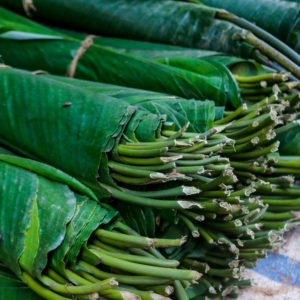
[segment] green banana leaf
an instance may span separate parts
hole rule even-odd
[[[248,44],[243,42],[239,36],[243,35],[243,30],[237,26],[225,21],[215,19],[216,9],[211,8],[190,3],[181,3],[169,0],[162,1],[158,0],[149,1],[145,0],[101,0],[97,1],[89,0],[78,0],[72,1],[72,10],[68,1],[52,0],[49,1],[35,0],[34,4],[36,11],[31,11],[33,16],[57,24],[65,25],[73,29],[85,30],[91,32],[102,35],[106,35],[158,42],[184,46],[194,48],[204,49],[235,54],[239,56],[249,57],[252,53],[253,47]],[[20,0],[1,0],[0,4],[11,9],[24,13],[24,9]]]
[[[218,80],[198,73],[169,66],[121,52],[95,44],[92,44],[78,61],[74,77],[95,81],[98,81],[167,93],[181,97],[198,99],[202,100],[209,99],[214,100],[217,105],[224,106],[228,103],[229,106],[239,106],[241,102],[240,96],[235,87],[234,79],[229,80],[219,64]],[[44,34],[42,34],[44,27],[33,22],[32,30],[29,38],[29,20],[25,19],[26,26],[21,22],[22,16],[15,17],[13,13],[0,8],[0,26],[5,28],[4,33],[0,34],[0,44],[2,59],[6,64],[23,69],[34,70],[44,70],[50,73],[60,75],[66,75],[81,45],[83,39],[77,39],[63,35],[54,34],[46,28]],[[6,23],[11,19],[13,15],[15,25],[12,29],[12,21],[7,28]],[[235,97],[228,97],[227,90],[231,90]],[[210,68],[215,70],[216,66]],[[14,32],[18,32],[17,37]]]
[[[277,138],[280,142],[280,144],[279,151],[281,155],[300,155],[300,132],[299,128],[296,128],[278,136]]]
[[[213,121],[223,118],[224,107],[215,107],[214,102],[212,101],[197,101],[192,99],[188,100],[173,96],[142,90],[95,82],[71,79],[66,77],[43,75],[58,81],[82,88],[88,91],[92,91],[98,94],[105,95],[122,100],[131,105],[137,106],[151,113],[159,115],[166,115],[166,122],[173,122],[177,131],[189,122],[191,123],[188,129],[189,132],[203,132],[213,128]],[[136,138],[140,140],[139,131],[136,131]]]
[[[178,128],[189,120],[195,125],[190,127],[210,129],[216,113],[221,118],[224,108],[215,109],[212,101],[202,101],[186,100],[151,92],[61,77],[46,75],[34,75],[28,72],[3,67],[0,71],[1,84],[0,119],[6,125],[0,127],[0,140],[3,144],[19,153],[45,161],[55,166],[59,166],[63,169],[91,187],[99,197],[110,197],[98,186],[98,180],[115,185],[108,172],[107,157],[118,142],[122,135],[134,140],[151,141],[155,139],[162,124],[162,116],[151,114],[149,110],[159,114],[166,113],[175,121]],[[132,227],[142,234],[149,236],[154,236],[155,224],[155,214],[149,209],[143,210],[147,217],[143,218],[143,213],[136,213],[137,209],[131,211],[138,223]],[[26,114],[20,118],[20,112],[26,110]],[[47,172],[54,180],[53,172]],[[59,257],[57,265],[62,265]],[[134,108],[130,103],[139,106]],[[76,185],[77,189],[84,190]],[[61,252],[60,257],[65,257]],[[29,166],[33,168],[33,163]]]
[[[202,0],[201,2],[206,4],[211,7],[222,8],[227,10],[256,24],[277,37],[286,43],[299,53],[300,51],[300,4],[298,3],[289,2],[277,0],[250,0],[246,1],[242,0]]]
[[[241,103],[240,101],[239,88],[233,77],[233,76],[227,68],[218,62],[212,60],[209,61],[202,59],[184,58],[178,57],[173,58],[168,58],[160,60],[160,62],[174,67],[190,71],[199,74],[203,74],[208,77],[213,79],[216,81],[220,81],[220,86],[223,82],[222,90],[221,88],[220,93],[226,93],[231,101],[232,107],[239,107]]]
[[[14,274],[8,269],[4,266],[0,266],[0,299],[19,300],[19,299],[26,300],[41,300],[44,298],[42,298],[36,294],[24,283]]]
[[[0,176],[1,180],[0,203],[0,211],[1,215],[0,226],[1,239],[0,250],[1,259],[9,269],[21,278],[21,273],[25,271],[37,278],[49,263],[57,269],[64,269],[64,265],[69,262],[73,262],[77,257],[81,248],[96,228],[112,219],[117,214],[108,211],[97,202],[92,200],[85,194],[77,194],[83,191],[74,189],[73,178],[64,173],[63,179],[55,180],[44,174],[44,170],[53,168],[44,164],[11,155],[0,154]],[[64,258],[60,257],[59,253],[64,253]],[[56,268],[58,257],[60,266]],[[32,162],[34,168],[30,167]]]
[[[206,50],[196,49],[156,43],[152,43],[140,41],[135,41],[126,39],[122,39],[106,37],[98,37],[94,39],[95,43],[106,47],[110,47],[116,50],[160,62],[167,61],[171,58],[197,59],[216,62],[221,64],[230,69],[231,73],[241,76],[252,76],[272,72],[276,72],[276,70],[267,66],[261,64],[251,59],[244,59],[240,57],[227,55],[220,53]],[[60,32],[76,37],[82,37],[84,34],[67,30],[63,30],[59,29]],[[198,68],[196,72],[205,75],[207,74],[202,68]],[[192,64],[192,59],[188,64]]]
[[[1,117],[1,128],[0,139],[2,143],[16,151],[31,157],[49,161],[54,166],[64,165],[64,171],[85,182],[93,183],[96,188],[99,168],[108,169],[107,165],[100,162],[105,160],[105,155],[112,150],[117,143],[126,125],[130,120],[136,108],[125,103],[106,96],[100,96],[72,87],[40,76],[36,76],[29,73],[8,68],[2,68],[0,72],[1,82]],[[159,123],[158,117],[153,115],[154,123]],[[98,192],[104,196],[107,193]],[[26,110],[26,114],[21,113]]]
[[[128,53],[133,55],[142,57],[154,60],[161,59],[168,57],[190,57],[199,58],[211,56],[216,55],[222,54],[218,52],[200,49],[195,49],[184,47],[172,45],[156,43],[152,43],[143,41],[137,41],[128,39],[124,39],[108,37],[102,37],[102,36],[95,39],[95,43],[106,47],[110,47],[122,52]],[[60,31],[72,36],[77,37],[83,34],[76,32],[72,31],[68,31],[59,29]]]
[[[35,17],[41,20],[51,22],[56,26],[61,25],[71,28],[96,34],[140,40],[150,41],[201,49],[216,51],[248,58],[262,58],[261,52],[272,61],[276,62],[299,78],[300,74],[300,58],[299,54],[275,37],[259,27],[226,11],[195,3],[167,0],[163,1],[157,0],[118,0],[114,1],[102,0],[95,2],[91,0],[86,1],[78,0],[73,1],[70,8],[70,2],[55,0],[45,1],[35,0],[34,5],[22,5],[19,0],[0,0],[0,4],[22,13],[26,12],[28,16]]]
[[[23,71],[6,68],[0,68],[0,108],[0,121],[3,125],[0,129],[0,139],[1,143],[17,152],[39,160],[46,161],[55,167],[60,167],[66,172],[77,178],[94,189],[99,197],[110,197],[107,193],[101,189],[98,183],[99,173],[102,181],[112,184],[107,164],[107,156],[117,144],[125,131],[126,136],[133,140],[138,137],[140,141],[153,141],[158,135],[157,131],[161,128],[163,120],[160,116],[152,114],[147,111],[106,95],[77,87],[83,82],[74,80],[74,84],[65,83],[46,76],[39,76]],[[204,102],[194,119],[203,120],[208,127],[214,119],[214,107],[212,102]]]

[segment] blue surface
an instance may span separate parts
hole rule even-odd
[[[259,260],[256,266],[253,270],[258,273],[267,277],[277,282],[287,285],[294,286],[300,289],[300,262],[298,261],[283,255],[271,252],[269,252],[266,259]],[[300,250],[300,244],[299,246],[299,252]]]

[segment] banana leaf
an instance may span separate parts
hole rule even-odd
[[[22,281],[13,273],[10,270],[3,266],[0,266],[0,299],[4,299],[17,300],[21,299],[28,300],[41,300],[44,298],[42,298],[36,294]]]
[[[228,55],[212,51],[196,49],[164,44],[154,43],[124,39],[105,37],[98,37],[94,40],[95,43],[106,47],[110,47],[117,50],[137,56],[161,62],[170,58],[194,58],[212,61],[220,63],[227,67],[235,74],[241,76],[251,76],[271,72],[275,72],[277,71],[259,63],[254,60],[244,59],[240,57]],[[60,31],[75,37],[83,36],[81,33],[60,29]],[[197,71],[201,74],[206,74],[202,69]]]
[[[107,96],[100,96],[96,97],[94,93],[89,93],[75,88],[71,89],[64,84],[28,73],[7,68],[1,68],[1,76],[1,116],[1,129],[0,138],[3,144],[8,146],[12,144],[15,150],[25,154],[29,152],[31,157],[47,160],[54,166],[64,165],[64,170],[81,180],[96,184],[99,168],[107,168],[106,164],[100,162],[105,160],[104,156],[111,151],[120,138],[125,127],[137,109]],[[160,120],[153,115],[154,126],[159,126]],[[21,114],[24,110],[27,114]]]
[[[280,144],[279,151],[281,155],[300,155],[300,132],[299,128],[296,128],[278,136],[277,138],[280,142]]]
[[[201,2],[213,7],[222,8],[227,10],[256,24],[271,33],[290,46],[299,53],[300,51],[300,35],[299,31],[300,27],[300,5],[296,3],[277,0],[262,0],[258,1],[254,0],[247,1],[239,0],[202,0]]]
[[[153,60],[161,63],[165,62],[167,65],[170,58],[183,59],[184,57],[188,64],[193,64],[193,59],[200,59],[204,65],[204,60],[210,62],[215,62],[226,66],[232,74],[245,77],[246,76],[253,76],[268,73],[276,73],[276,69],[261,64],[254,60],[250,59],[244,59],[240,57],[228,55],[216,52],[206,50],[194,49],[164,44],[154,43],[124,39],[105,37],[98,37],[94,39],[95,43],[106,47],[110,47],[118,51]],[[85,37],[82,33],[66,30],[59,29],[60,32],[74,37],[81,38]],[[197,74],[208,75],[204,68],[197,68]],[[208,71],[212,72],[214,69],[212,68]],[[176,67],[179,67],[177,63]]]
[[[107,163],[107,156],[118,143],[123,133],[132,140],[153,141],[158,135],[157,131],[161,128],[163,120],[160,116],[152,114],[144,109],[140,109],[109,96],[75,87],[76,81],[72,84],[61,82],[45,76],[38,76],[27,72],[6,68],[0,68],[1,85],[0,120],[2,125],[0,131],[0,142],[18,152],[36,159],[46,161],[56,167],[60,167],[65,171],[97,190],[99,197],[108,197],[107,193],[102,190],[98,184],[98,174],[102,174],[101,181],[111,183]],[[214,117],[214,110],[213,103],[208,102],[198,109],[203,116],[197,114],[195,118],[201,119],[209,125]],[[24,110],[27,114],[21,114]]]
[[[160,115],[152,114],[143,107],[135,107],[117,98],[123,98],[135,102],[139,101],[143,104],[149,103],[150,107],[160,108],[160,113],[170,110],[168,105],[160,105],[156,107],[149,102],[149,94],[160,99],[163,95],[145,91],[146,98],[137,90],[116,87],[102,84],[100,91],[96,90],[101,84],[74,79],[62,78],[46,75],[35,75],[29,72],[17,70],[10,68],[0,68],[0,94],[0,120],[3,125],[0,129],[0,140],[2,144],[18,153],[39,160],[44,161],[69,173],[93,189],[99,198],[111,198],[110,192],[102,188],[104,183],[110,186],[118,187],[112,177],[108,161],[112,158],[121,138],[128,140],[147,141],[154,142],[159,135],[164,121]],[[199,120],[199,127],[204,121],[207,127],[213,122],[215,112],[213,102],[208,101],[198,106],[196,115],[187,117],[192,120]],[[147,216],[146,222],[140,222],[145,227],[139,226],[139,232],[153,235],[153,218],[148,217],[152,211],[146,211]],[[183,100],[175,101],[166,100],[166,104],[174,104],[174,116],[179,119],[178,114],[175,114],[175,106],[179,111],[179,105]],[[157,208],[159,200],[152,204],[148,204],[148,206]],[[183,103],[200,103],[196,101],[186,101]],[[192,114],[191,106],[187,112]],[[172,204],[176,201],[164,201]],[[161,188],[166,185],[162,183]],[[109,97],[112,93],[114,97]],[[179,187],[183,184],[179,182]]]
[[[175,126],[175,130],[178,130],[189,122],[191,123],[187,131],[190,132],[205,132],[213,127],[213,121],[223,118],[224,107],[215,107],[214,102],[206,100],[207,101],[188,100],[173,96],[137,89],[129,88],[113,85],[88,81],[73,79],[65,77],[42,75],[52,79],[85,89],[85,90],[94,92],[100,95],[106,95],[126,102],[131,105],[137,106],[142,109],[154,114],[165,116],[167,122],[172,122]]]
[[[9,269],[22,279],[22,270],[27,272],[33,276],[39,277],[51,259],[55,266],[57,253],[65,253],[61,262],[65,263],[76,260],[80,249],[92,233],[99,225],[108,221],[115,215],[100,206],[97,201],[92,201],[89,197],[92,192],[81,194],[84,189],[77,189],[74,182],[81,188],[82,184],[64,173],[60,172],[60,177],[53,181],[56,171],[53,167],[19,157],[0,154],[0,175],[1,179],[0,210],[1,214],[0,231],[2,237],[0,247],[1,259]],[[69,237],[73,237],[72,243],[67,249],[64,245],[69,242]],[[91,218],[83,218],[83,214],[91,215]],[[76,235],[72,229],[77,226]],[[76,211],[81,209],[81,215]],[[51,258],[48,253],[52,253]],[[49,172],[50,176],[45,173]]]
[[[242,34],[241,29],[231,24],[215,19],[216,10],[208,7],[202,7],[189,3],[178,3],[169,0],[165,1],[150,1],[118,0],[113,2],[106,0],[96,1],[98,2],[77,0],[72,2],[72,10],[70,10],[69,3],[65,2],[52,0],[47,2],[43,1],[35,0],[34,5],[37,11],[32,13],[39,18],[49,21],[54,21],[59,24],[66,25],[74,29],[79,29],[100,34],[108,34],[114,36],[131,38],[185,46],[193,48],[208,49],[240,55],[248,57],[253,49],[250,45],[244,43],[232,36]],[[1,0],[0,4],[4,6],[19,12],[25,12],[21,2],[17,0]],[[78,21],[79,17],[81,21],[79,25]],[[176,30],[174,30],[174,24],[176,24]],[[143,14],[143,18],[139,17]]]
[[[113,2],[105,0],[95,2],[91,0],[87,1],[77,0],[72,2],[71,10],[69,2],[55,0],[47,1],[35,0],[33,5],[23,5],[19,0],[1,0],[0,4],[20,12],[24,12],[33,17],[59,25],[63,25],[73,29],[84,30],[96,34],[157,42],[222,52],[248,58],[258,54],[253,50],[259,50],[286,68],[300,78],[300,70],[299,66],[300,55],[269,34],[252,24],[247,23],[222,10],[193,3],[187,3],[179,1],[119,0]],[[254,31],[262,40],[255,37],[249,29]],[[268,45],[270,42],[280,53]],[[176,23],[176,30],[173,29]]]
[[[108,279],[104,282],[97,279],[90,281],[85,279],[77,272],[84,264],[96,269],[95,265],[118,266],[128,273],[147,275],[147,270],[133,270],[134,266],[146,267],[153,277],[128,275],[126,278],[131,280],[133,287],[135,278],[143,279],[144,284],[149,285],[146,278],[160,282],[164,278],[168,282],[175,279],[186,278],[191,280],[199,278],[199,272],[187,270],[174,270],[180,262],[152,258],[145,264],[133,264],[123,259],[107,255],[105,250],[101,246],[93,247],[94,237],[102,233],[113,235],[113,240],[126,238],[129,242],[126,248],[140,247],[139,255],[130,256],[131,259],[147,260],[141,252],[141,248],[150,249],[153,241],[155,247],[162,245],[178,246],[182,244],[183,239],[151,239],[144,237],[120,234],[116,228],[119,222],[111,223],[118,212],[104,204],[100,204],[92,191],[70,176],[48,165],[21,157],[4,154],[0,154],[0,179],[1,183],[0,196],[0,232],[1,236],[0,253],[1,257],[0,270],[0,295],[7,297],[2,299],[16,299],[24,290],[24,299],[33,300],[42,299],[29,291],[27,286],[45,299],[68,299],[78,294],[84,296],[88,299],[97,292],[111,289],[119,283],[112,278],[114,274],[103,272]],[[150,294],[144,299],[160,299],[162,295]],[[138,294],[143,291],[133,289],[130,295]],[[123,287],[119,287],[119,296],[122,295]],[[114,270],[116,276],[124,274]],[[173,268],[167,267],[166,263],[171,263]],[[123,224],[123,228],[127,228],[132,232],[130,228]],[[112,294],[108,299],[116,299]],[[94,232],[93,242],[90,238]],[[167,274],[156,273],[167,271]],[[159,263],[160,268],[155,267]]]
[[[110,47],[122,52],[128,53],[133,55],[142,57],[154,60],[160,59],[168,57],[190,57],[199,58],[211,56],[216,55],[220,55],[221,53],[213,51],[200,49],[195,49],[184,47],[172,45],[141,41],[126,39],[107,37],[102,37],[102,36],[95,39],[95,43],[106,47]],[[64,32],[69,35],[76,37],[82,36],[82,33],[80,33],[68,30],[63,31],[59,28],[60,32]]]
[[[241,101],[240,95],[236,89],[234,79],[228,80],[228,75],[224,74],[221,65],[210,67],[216,74],[218,80],[186,70],[164,65],[144,58],[137,57],[95,44],[91,45],[77,61],[78,49],[82,47],[82,42],[86,38],[76,39],[55,33],[49,29],[14,14],[0,7],[1,18],[0,23],[3,33],[0,33],[0,43],[2,59],[6,64],[23,69],[34,70],[44,70],[53,74],[74,76],[78,78],[109,83],[137,88],[153,90],[186,98],[191,98],[203,100],[208,99],[214,100],[219,106],[239,106]],[[227,90],[232,91],[233,98],[228,96]],[[33,24],[31,28],[29,23]]]

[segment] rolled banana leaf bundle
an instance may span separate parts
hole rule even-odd
[[[289,81],[289,73],[281,73],[253,61],[206,51],[160,44],[99,37],[94,37],[92,49],[98,50],[92,54],[88,50],[77,62],[76,70],[73,75],[80,78],[88,79],[141,88],[145,88],[156,91],[163,91],[175,95],[199,97],[199,99],[208,98],[215,101],[217,105],[232,107],[240,107],[242,101],[252,103],[263,99],[273,93],[274,84],[278,85],[279,89],[288,93],[294,92],[299,82]],[[62,30],[54,32],[47,28],[2,9],[2,21],[3,26],[11,19],[15,20],[4,28],[4,33],[0,35],[0,44],[2,48],[2,57],[5,62],[10,65],[31,70],[44,70],[51,73],[61,75],[69,75],[67,70],[72,63],[69,53],[65,50],[71,39],[75,39],[79,42],[86,39],[86,35],[70,31]],[[179,90],[174,90],[173,80],[176,76],[177,70],[189,75],[189,83],[185,82]],[[126,58],[126,67],[122,76],[120,73],[120,66],[116,71],[116,59],[123,63]],[[160,70],[168,68],[168,77],[160,77]],[[154,64],[158,68],[155,75],[147,70]],[[198,92],[191,94],[190,88],[193,84],[198,87]],[[53,40],[53,34],[61,36],[61,40]],[[159,84],[153,84],[153,77],[159,80]],[[200,76],[204,81],[200,82],[196,79]],[[73,48],[73,59],[77,57]],[[23,24],[28,24],[26,31]],[[56,63],[51,63],[54,58]],[[111,55],[114,50],[118,51]],[[66,56],[61,54],[66,52]],[[137,73],[139,78],[137,82]]]
[[[56,0],[46,1],[36,0],[32,1],[8,0],[1,0],[0,4],[14,10],[42,20],[66,26],[73,29],[82,30],[95,34],[114,36],[138,40],[144,40],[163,43],[222,52],[248,58],[262,59],[269,58],[271,62],[278,63],[299,78],[300,74],[299,64],[300,60],[299,54],[270,34],[257,26],[228,12],[196,3],[188,3],[177,1],[118,0],[113,2],[105,0],[94,2],[77,0],[70,3]]]
[[[204,100],[208,99],[213,100],[220,106],[227,105],[237,107],[241,104],[241,97],[236,83],[230,72],[219,63],[202,62],[206,69],[211,75],[196,73],[191,70],[169,66],[147,59],[120,52],[108,47],[103,47],[95,42],[96,37],[83,35],[76,37],[69,36],[64,33],[50,29],[4,9],[0,8],[1,19],[0,23],[1,31],[0,37],[1,57],[5,63],[14,67],[31,70],[43,70],[53,74],[79,78],[93,81],[97,81],[166,93],[180,97]]]
[[[290,2],[278,0],[273,1],[267,0],[253,1],[247,1],[237,0],[233,1],[227,0],[223,1],[217,0],[202,0],[201,2],[209,6],[225,9],[256,24],[278,38],[299,53],[300,49],[300,37],[299,33],[300,23],[300,8],[299,1],[290,1]]]
[[[171,66],[187,70],[210,77],[214,75],[210,68],[205,69],[205,66],[216,63],[221,64],[231,73],[238,85],[243,102],[251,104],[272,95],[276,84],[282,92],[292,93],[296,91],[299,85],[299,81],[292,81],[288,73],[279,73],[275,70],[253,60],[248,60],[237,57],[217,53],[213,53],[203,50],[191,49],[182,47],[130,40],[102,37],[95,39],[95,43],[134,55],[149,59]],[[74,32],[68,31],[73,36]]]
[[[153,114],[160,115],[162,119],[166,120],[165,127],[167,126],[178,131],[188,123],[190,124],[186,129],[187,132],[205,132],[212,128],[215,120],[219,120],[223,118],[224,112],[224,107],[220,106],[215,106],[214,102],[209,100],[201,101],[190,99],[189,100],[165,94],[149,91],[102,83],[76,79],[76,80],[67,77],[55,76],[43,73],[38,74],[50,79],[67,84],[71,86],[76,86],[87,91],[94,92],[98,95],[105,95],[138,107],[140,111],[144,110]]]
[[[168,293],[172,292],[174,281],[179,280],[193,281],[199,279],[201,275],[198,271],[178,269],[179,261],[155,257],[152,253],[156,253],[156,247],[168,247],[179,246],[184,242],[184,238],[174,239],[156,239],[123,233],[119,228],[131,229],[114,219],[118,212],[106,205],[101,205],[92,191],[74,178],[48,165],[9,154],[0,154],[0,174],[1,180],[0,209],[1,217],[0,226],[1,240],[0,251],[1,255],[0,284],[7,288],[0,288],[0,294],[8,299],[16,299],[22,286],[26,294],[22,294],[22,299],[41,299],[29,291],[27,286],[44,299],[59,300],[74,298],[79,299],[97,299],[102,296],[106,299],[168,299]]]
[[[194,269],[205,274],[195,285],[184,281],[174,283],[176,294],[179,299],[201,297],[207,295],[236,295],[238,288],[250,283],[241,279],[244,267],[253,267],[257,259],[265,256],[265,248],[278,246],[283,240],[281,230],[262,230],[261,219],[269,207],[256,196],[250,196],[256,192],[255,186],[261,182],[250,172],[232,166],[250,161],[260,161],[271,152],[277,151],[278,142],[267,145],[274,137],[275,127],[286,124],[292,116],[283,113],[290,99],[279,93],[271,99],[268,105],[262,101],[249,108],[238,109],[215,123],[215,127],[203,133],[187,132],[183,130],[175,131],[158,116],[130,105],[124,99],[108,96],[107,92],[117,94],[116,89],[104,89],[102,85],[67,78],[33,74],[9,68],[1,68],[0,118],[1,122],[0,135],[1,142],[18,153],[47,162],[68,172],[92,188],[99,197],[106,198],[112,196],[115,200],[111,204],[119,210],[124,220],[133,230],[123,225],[114,225],[125,234],[140,234],[154,238],[173,239],[186,234],[187,242],[175,251],[168,247],[162,254],[170,259],[181,261],[182,267]],[[258,239],[262,236],[269,241],[268,246],[260,249],[254,248],[250,241]],[[18,111],[26,111],[21,119]],[[285,126],[296,126],[296,123],[289,123]],[[235,144],[231,137],[237,137]],[[259,138],[254,138],[254,132]],[[103,242],[106,236],[101,236]]]

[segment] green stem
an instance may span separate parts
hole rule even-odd
[[[197,227],[190,219],[183,215],[179,213],[178,215],[179,219],[183,222],[190,231],[192,236],[195,238],[199,237],[200,235]]]
[[[136,289],[120,287],[118,287],[114,289],[121,291],[119,292],[124,292],[124,291],[132,293],[140,297],[140,299],[145,300],[165,300],[165,297],[161,295],[153,293],[153,291],[149,292],[150,291],[141,291]]]
[[[123,299],[130,300],[140,300],[142,299],[138,296],[130,292],[125,291],[121,291],[114,289],[107,289],[109,290],[101,291],[99,294],[106,297],[106,298],[114,300],[125,300]]]
[[[46,274],[51,278],[55,280],[57,282],[63,284],[67,284],[68,282],[68,281],[53,270],[49,268],[46,269]]]
[[[101,280],[107,279],[112,277],[116,279],[119,283],[131,285],[135,286],[136,285],[149,285],[166,284],[170,283],[170,279],[166,279],[149,276],[126,275],[115,274],[102,271],[96,267],[89,264],[83,261],[79,261],[76,266],[76,270],[81,270],[83,276],[89,274],[91,274],[97,278],[96,280],[102,279]]]
[[[112,252],[105,250],[96,246],[91,245],[89,248],[92,249],[106,253],[108,255],[124,260],[137,263],[154,266],[165,267],[170,268],[174,268],[178,267],[179,263],[177,260],[161,259],[150,257],[144,257],[136,255],[120,253]]]
[[[121,190],[124,192],[130,193],[130,194],[143,197],[154,198],[166,198],[171,197],[186,196],[198,194],[200,193],[200,190],[194,187],[190,186],[179,186],[174,188],[166,189],[162,189],[155,191],[156,190],[142,191],[136,191],[122,188]]]
[[[204,171],[204,167],[202,166],[185,166],[183,167],[176,167],[176,171],[180,172],[178,173],[187,174],[194,174],[194,173],[198,174],[202,174]]]
[[[211,244],[215,244],[215,242],[209,233],[201,226],[199,226],[198,229],[201,235],[207,243]]]
[[[295,157],[295,159],[293,160],[281,160],[281,158],[280,156],[278,161],[274,163],[274,165],[279,167],[296,168],[300,168],[300,159],[296,159],[299,157]]]
[[[70,279],[71,282],[77,285],[87,285],[91,283],[91,282],[83,278],[77,274],[68,269],[66,270],[65,271],[66,275],[68,279]]]
[[[176,168],[174,167],[176,166],[174,161],[168,163],[160,165],[154,165],[138,166],[136,165],[133,167],[139,170],[155,171],[159,172],[160,171],[166,171],[172,169]],[[178,154],[174,155],[177,156],[178,156]],[[165,154],[168,155],[169,153]],[[172,156],[174,156],[173,154]]]
[[[138,149],[137,150],[131,149],[125,149],[121,147],[118,147],[118,152],[120,155],[132,157],[152,157],[159,156],[164,154],[168,151],[168,147],[164,147],[156,149],[148,149],[144,150]]]
[[[168,141],[156,142],[137,142],[133,143],[121,144],[118,145],[118,149],[130,149],[137,150],[137,149],[141,150],[152,149],[156,149],[166,147],[175,146],[176,144],[176,140],[166,140]]]
[[[120,161],[121,161],[126,164],[130,164],[134,165],[145,166],[162,165],[181,158],[181,156],[175,157],[163,157],[145,158],[139,158],[124,156],[119,156]]]
[[[274,73],[265,73],[267,74],[263,74],[252,76],[247,76],[243,77],[239,76],[234,76],[237,81],[243,83],[260,83],[261,81],[274,82],[282,82],[287,80],[288,78],[286,74]]]
[[[288,220],[294,217],[294,216],[291,212],[275,213],[271,213],[269,212],[263,215],[262,220],[267,220],[267,221],[271,220],[276,221],[283,221]]]
[[[233,112],[224,118],[214,122],[215,125],[226,124],[236,118],[240,115],[242,111],[246,111],[247,109],[247,105],[244,104],[242,105]]]
[[[266,258],[266,254],[258,253],[240,253],[239,257],[241,258],[239,259],[253,259],[262,258]]]
[[[300,211],[300,205],[296,206],[286,206],[282,205],[280,206],[276,206],[270,205],[269,207],[269,211],[272,212],[285,212]]]
[[[187,211],[183,210],[182,209],[181,214],[184,215],[189,218],[198,222],[201,222],[205,220],[205,216],[204,215],[200,215],[197,213],[191,211]]]
[[[142,185],[155,183],[160,182],[164,181],[163,180],[162,178],[158,179],[154,179],[147,177],[132,177],[115,173],[111,173],[111,176],[117,181],[121,183],[133,185]],[[166,177],[167,176],[163,177],[166,178]]]
[[[190,299],[182,285],[180,281],[176,280],[175,280],[174,284],[176,299],[179,300],[188,300]]]
[[[55,292],[65,294],[83,295],[88,294],[99,292],[99,291],[112,288],[113,286],[117,286],[118,283],[113,278],[107,279],[104,281],[99,282],[92,284],[80,286],[64,285],[58,283],[51,279],[50,277],[43,275],[40,279],[42,283],[46,286],[47,286]]]
[[[250,248],[256,247],[257,248],[261,248],[262,245],[263,247],[263,249],[265,244],[269,244],[271,242],[269,238],[267,237],[261,237],[263,238],[258,238],[251,240],[244,240],[242,241],[245,249]]]
[[[205,143],[204,142],[200,142],[198,143],[197,143],[190,147],[188,147],[181,149],[177,149],[176,153],[177,152],[181,154],[182,153],[191,153],[196,151],[204,147],[205,145]]]
[[[110,256],[102,252],[97,251],[93,249],[90,249],[91,252],[101,259],[102,263],[105,265],[135,274],[152,276],[170,279],[187,280],[197,280],[200,276],[199,272],[194,271],[166,268],[143,265],[122,260]]]
[[[250,224],[251,223],[254,223],[260,221],[263,217],[267,210],[268,210],[269,206],[267,203],[259,212],[259,213],[249,219]]]
[[[187,201],[162,200],[158,200],[150,198],[135,196],[137,195],[132,195],[125,193],[110,186],[100,183],[99,185],[104,188],[107,192],[111,194],[111,196],[119,200],[136,205],[161,209],[180,209],[178,210],[196,208],[201,209],[201,205],[198,204],[198,203]]]
[[[49,300],[69,300],[69,298],[64,297],[57,294],[49,290],[41,285],[36,281],[28,274],[26,272],[22,272],[22,277],[28,286],[35,292],[42,297]]]
[[[180,246],[184,243],[184,239],[151,239],[146,237],[130,235],[125,234],[121,233],[108,231],[103,229],[97,229],[95,232],[96,237],[100,239],[100,241],[102,237],[114,240],[128,243],[128,246],[131,247],[151,248],[156,247],[176,247]]]
[[[284,55],[288,57],[290,59],[295,63],[299,65],[300,65],[300,58],[299,54],[283,42],[271,34],[260,27],[255,25],[255,24],[245,19],[223,10],[218,10],[217,12],[217,16],[222,19],[228,20],[237,25],[249,30],[259,38],[268,43]]]
[[[109,168],[119,173],[124,175],[128,175],[132,177],[147,177],[153,179],[161,179],[166,177],[167,176],[162,173],[158,172],[154,172],[146,170],[142,170],[125,164],[118,163],[113,161],[109,161],[108,164]]]
[[[235,144],[240,144],[251,141],[252,139],[261,136],[259,135],[267,134],[269,130],[273,128],[275,126],[272,124],[268,126],[263,128],[256,132],[254,132],[254,133],[243,138],[237,139],[235,140]]]
[[[259,157],[274,152],[278,150],[279,143],[277,140],[276,142],[267,147],[264,148],[260,150],[257,150],[250,152],[235,154],[232,155],[231,158],[236,159],[250,159]]]
[[[139,236],[141,235],[134,230],[125,224],[121,222],[117,221],[116,223],[115,221],[115,226],[123,233],[131,235]],[[165,257],[160,253],[158,249],[152,248],[147,251],[150,253],[151,253],[151,255],[157,258],[164,259]]]
[[[204,159],[198,160],[180,160],[176,161],[176,165],[179,166],[201,166],[206,165],[210,163],[221,162],[227,162],[229,161],[225,158],[221,158],[220,156],[212,156],[212,157]]]
[[[116,247],[114,247],[110,245],[108,245],[102,242],[97,239],[94,239],[90,241],[91,244],[103,249],[110,252],[122,253],[124,254],[128,253],[126,251]]]
[[[207,157],[203,154],[187,153],[181,153],[171,152],[171,151],[166,154],[166,155],[175,156],[175,157],[177,156],[181,156],[180,160],[201,160]]]
[[[169,295],[173,294],[174,290],[173,286],[169,285],[159,285],[155,286],[143,287],[143,289],[150,291],[154,291],[156,293],[168,297],[166,296],[171,296]],[[166,300],[164,297],[162,300]]]
[[[197,151],[197,153],[204,154],[216,153],[217,152],[222,150],[224,146],[224,144],[218,144],[220,145],[216,145],[211,147],[205,147],[202,149]]]
[[[300,198],[288,200],[286,200],[283,198],[277,200],[273,199],[273,200],[262,197],[263,202],[268,204],[272,206],[300,206]]]
[[[254,46],[266,55],[277,62],[293,74],[299,79],[300,77],[300,67],[288,58],[283,55],[275,49],[263,41],[259,39],[253,34],[249,31],[246,36],[244,38],[245,41]]]

